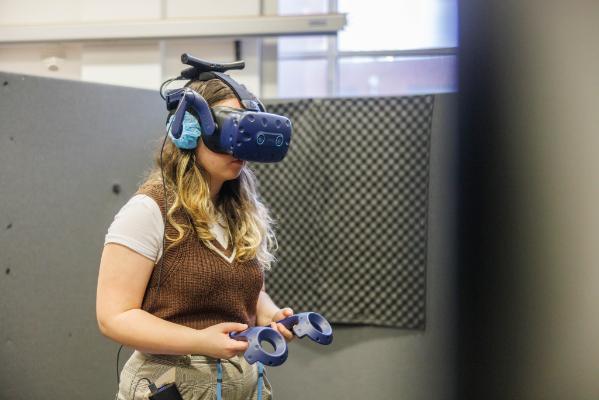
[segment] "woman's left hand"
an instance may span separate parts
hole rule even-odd
[[[280,323],[276,323],[279,321],[290,316],[295,315],[292,309],[288,307],[281,309],[273,315],[270,325],[274,329],[281,333],[287,342],[292,341],[295,337],[293,333]]]

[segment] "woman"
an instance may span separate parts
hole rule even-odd
[[[270,268],[276,244],[269,212],[259,200],[253,174],[244,161],[236,160],[232,155],[216,153],[207,148],[200,137],[196,148],[187,150],[178,148],[169,140],[156,158],[155,166],[137,192],[119,212],[108,230],[100,265],[97,293],[97,319],[101,332],[110,339],[136,350],[122,369],[118,399],[144,398],[149,393],[148,380],[158,385],[174,382],[185,400],[215,398],[217,370],[222,367],[222,397],[226,400],[256,398],[258,391],[257,363],[250,366],[242,356],[249,344],[228,338],[230,332],[243,330],[254,325],[270,325],[290,341],[294,335],[277,321],[294,313],[290,308],[279,309],[264,290],[264,271]],[[242,107],[230,88],[218,79],[206,81],[192,81],[188,86],[204,97],[210,106]],[[261,390],[264,399],[272,399],[272,389],[265,375]]]

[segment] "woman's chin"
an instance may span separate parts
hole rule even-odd
[[[233,180],[238,178],[241,172],[242,167],[239,167],[232,170],[224,177],[224,180],[228,181],[229,180]]]

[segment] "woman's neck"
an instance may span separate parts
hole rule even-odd
[[[222,187],[223,183],[222,181],[215,181],[211,180],[209,184],[210,192],[210,196],[213,204],[216,205],[219,194]]]

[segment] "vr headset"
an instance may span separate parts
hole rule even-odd
[[[184,52],[180,60],[191,67],[182,71],[180,77],[174,79],[184,79],[204,81],[216,78],[225,83],[233,92],[243,107],[242,109],[223,106],[210,107],[204,98],[187,86],[180,89],[166,91],[166,106],[170,114],[167,123],[167,132],[178,148],[191,149],[197,147],[197,141],[201,138],[209,149],[218,153],[233,155],[237,159],[264,163],[279,162],[286,156],[291,139],[292,129],[291,121],[285,116],[267,113],[263,104],[245,88],[224,72],[233,69],[242,69],[246,66],[244,60],[226,64],[218,64],[200,60]]]

